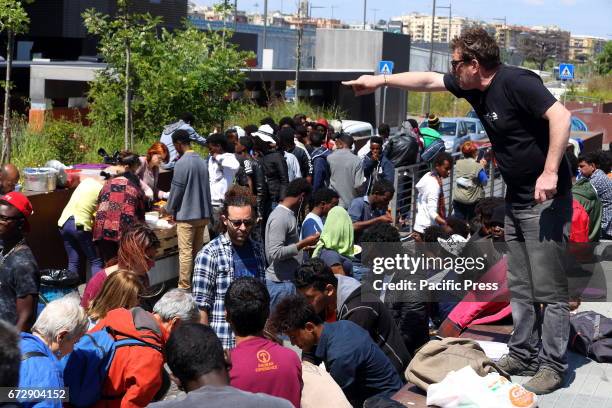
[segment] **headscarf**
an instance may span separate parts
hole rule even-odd
[[[336,206],[328,213],[321,235],[313,253],[313,257],[318,257],[322,249],[326,249],[335,251],[344,256],[349,257],[353,257],[354,249],[353,243],[354,235],[353,223],[347,211],[342,207]]]

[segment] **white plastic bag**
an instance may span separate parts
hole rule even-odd
[[[443,408],[532,408],[537,407],[537,398],[535,394],[524,389],[521,385],[513,383],[496,373],[491,373],[484,377],[480,377],[469,365],[459,370],[449,372],[442,382],[430,385],[427,391],[427,405],[433,405]]]

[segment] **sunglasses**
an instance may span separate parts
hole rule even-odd
[[[234,220],[227,218],[227,220],[234,226],[232,227],[238,228],[244,224],[246,228],[253,226],[255,222],[253,219],[235,220]]]
[[[8,222],[18,220],[23,218],[24,217],[18,216],[10,217],[8,216],[0,215],[0,222]]]
[[[469,61],[466,59],[462,59],[460,60],[450,60],[450,62],[451,68],[453,72],[456,71],[457,68],[460,63],[463,63]]]

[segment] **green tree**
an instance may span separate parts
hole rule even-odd
[[[133,145],[133,123],[132,100],[134,82],[138,80],[132,71],[133,59],[141,54],[148,53],[150,44],[156,40],[156,29],[161,22],[161,18],[155,18],[148,14],[136,14],[130,12],[131,0],[117,0],[117,14],[114,18],[98,12],[94,9],[87,10],[83,15],[85,25],[89,33],[99,36],[101,46],[100,51],[109,66],[98,76],[104,78],[101,80],[114,88],[121,86],[123,97],[124,149],[130,149]]]
[[[597,72],[601,75],[609,75],[612,71],[612,41],[607,41],[605,46],[602,52],[598,55],[596,60],[597,66]]]
[[[10,118],[11,114],[10,107],[11,75],[13,56],[14,39],[15,35],[27,32],[30,20],[26,12],[23,7],[22,2],[18,0],[0,0],[0,33],[6,31],[7,37],[6,68],[6,73],[4,87],[5,97],[2,130],[2,150],[0,160],[3,163],[10,161],[11,151]]]
[[[211,126],[223,123],[230,113],[235,112],[236,104],[231,101],[231,92],[239,89],[244,85],[245,76],[241,69],[246,67],[246,60],[253,57],[252,53],[239,51],[228,40],[232,34],[230,30],[212,31],[200,31],[189,25],[172,32],[159,28],[159,21],[143,14],[136,34],[131,38],[130,73],[131,105],[134,133],[141,138],[159,133],[163,126],[174,121],[183,111],[191,111],[196,117],[199,125]],[[125,71],[127,57],[122,40],[113,35],[111,30],[104,28],[113,22],[107,17],[89,11],[85,16],[87,29],[100,35],[100,53],[108,64],[105,70],[100,71],[90,86],[90,118],[96,123],[108,128],[118,128],[124,116],[121,97],[125,88]],[[92,28],[92,22],[98,24]]]

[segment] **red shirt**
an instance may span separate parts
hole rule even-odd
[[[94,275],[86,285],[82,297],[81,302],[81,306],[85,308],[89,306],[90,301],[98,295],[102,289],[108,275],[107,274],[105,268]]]
[[[241,390],[256,393],[263,393],[288,400],[296,407],[300,407],[302,384],[301,362],[296,353],[290,349],[261,337],[255,337],[239,343],[231,352],[232,367],[230,373],[230,381],[231,385]]]

